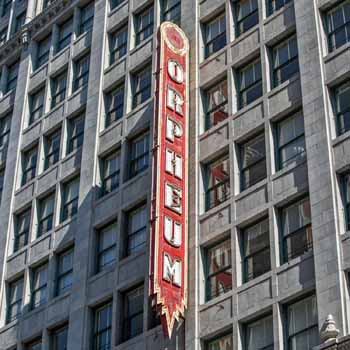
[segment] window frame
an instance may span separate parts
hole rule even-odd
[[[139,252],[143,250],[146,245],[147,239],[146,235],[148,230],[147,219],[143,222],[143,226],[141,226],[136,230],[132,232],[132,218],[134,217],[142,211],[147,211],[147,205],[148,204],[144,203],[139,206],[132,209],[127,213],[127,232],[125,246],[125,257],[130,256]],[[144,240],[137,245],[132,247],[130,246],[131,238],[138,237],[140,236]]]
[[[84,114],[80,114],[68,120],[68,138],[67,143],[68,141],[67,150],[67,155],[68,155],[79,149],[83,146],[84,142],[85,124],[85,116]],[[82,123],[81,129],[79,132],[79,124]]]
[[[246,32],[258,25],[260,20],[259,18],[258,1],[256,0],[238,0],[239,1],[232,3],[234,4],[235,16],[235,33],[237,38]],[[253,4],[254,1],[256,1],[257,3],[256,9],[252,11],[247,15],[243,17],[240,19],[238,18],[240,5],[242,1],[246,1],[250,3],[250,7],[252,8]],[[248,29],[244,30],[245,29],[240,27],[244,24],[246,20],[250,18],[250,17],[254,17],[257,16],[257,21],[254,25],[249,27]]]
[[[52,38],[51,37],[51,33],[37,43],[37,51],[35,63],[35,70],[36,70],[43,66],[48,62],[50,57],[51,43]],[[47,42],[48,44],[48,50],[41,52],[41,48],[44,43],[44,49]]]
[[[27,150],[23,151],[22,156],[22,173],[21,186],[23,186],[30,182],[35,178],[37,174],[38,156],[38,147],[36,144],[35,146]]]
[[[6,324],[8,324],[20,318],[22,314],[23,303],[24,293],[24,277],[22,274],[22,276],[12,281],[8,282],[7,306],[6,309]],[[15,300],[15,302],[11,302],[11,296],[14,291],[13,290],[13,289],[17,283],[22,284],[21,288],[22,290],[21,294],[21,298]],[[14,315],[12,315],[14,313],[12,311],[14,307],[15,306],[19,305],[18,309],[21,310]]]
[[[102,235],[103,235],[110,230],[114,229],[117,230],[117,225],[118,225],[117,221],[114,221],[103,227],[97,231],[97,254],[96,258],[97,262],[96,267],[96,273],[98,273],[102,271],[112,265],[112,264],[116,262],[117,256],[116,257],[117,250],[116,252],[117,244],[117,235],[115,231],[115,233],[114,242],[110,245],[102,249],[101,240]],[[103,260],[102,257],[107,253],[111,251],[111,250],[115,250],[115,254],[114,259],[113,259],[107,263],[102,264],[101,261]]]
[[[101,169],[101,197],[106,195],[116,190],[120,185],[120,181],[121,159],[121,153],[120,149],[118,149],[110,153],[101,159],[102,160]],[[106,168],[108,167],[107,162],[114,159],[116,159],[119,158],[119,169],[116,170],[112,173],[107,176],[106,175]],[[109,187],[108,184],[110,181],[111,185]]]
[[[337,136],[338,136],[342,135],[350,130],[350,100],[348,107],[343,110],[339,110],[339,95],[345,91],[349,91],[349,96],[350,94],[350,81],[347,81],[335,87],[333,91],[333,101],[334,108],[333,108],[335,116],[336,122],[336,126]],[[348,124],[349,124],[347,128],[346,125],[346,114],[349,114],[348,118],[349,118]],[[342,123],[345,126],[341,127]]]
[[[53,229],[54,225],[55,202],[55,192],[50,193],[50,194],[39,200],[38,211],[39,211],[37,229],[37,239]],[[47,215],[43,217],[43,210],[44,206],[43,204],[47,205],[48,201],[52,200],[51,199],[53,200],[53,205],[52,212]],[[44,224],[42,223],[45,223],[48,222],[46,229],[43,229]]]
[[[31,216],[32,208],[30,207],[26,209],[17,214],[15,214],[15,220],[14,227],[15,225],[14,236],[14,252],[16,252],[29,244],[29,236],[31,228]],[[20,220],[25,220],[27,216],[28,218],[29,216],[28,225],[21,231],[19,231],[19,226]],[[23,244],[19,244],[21,243],[21,239],[22,235],[24,238],[24,240]]]
[[[281,4],[276,5],[277,0],[268,0],[268,16],[270,16],[284,7],[288,4],[294,1],[292,0],[279,0],[283,2],[283,4]]]
[[[217,16],[213,19],[205,24],[205,58],[207,58],[219,51],[227,45],[226,21],[226,14],[227,13],[223,12]],[[224,31],[219,32],[216,36],[208,40],[210,33],[211,26],[216,24],[217,22],[219,26],[219,28],[223,27]],[[220,43],[219,44],[219,48],[216,49],[214,48],[216,43]],[[224,42],[220,44],[221,39]]]
[[[47,289],[48,285],[48,264],[47,262],[32,270],[31,292],[30,299],[30,305],[32,310],[36,309],[47,303],[48,299]],[[42,272],[46,270],[46,282],[38,287],[35,287],[36,281],[36,279],[41,277],[37,274]],[[40,302],[35,304],[35,298],[38,293],[39,297],[44,290],[45,299],[43,300],[40,299]]]
[[[110,66],[125,56],[127,52],[128,38],[128,28],[127,24],[120,26],[117,30],[112,31],[108,34],[109,38],[109,64]],[[120,38],[124,39],[123,40],[120,44],[118,40],[118,46],[115,45],[116,41]]]
[[[45,137],[45,152],[44,167],[44,171],[48,169],[54,165],[59,162],[60,157],[61,139],[62,134],[60,128],[49,135]],[[57,145],[54,141],[58,137],[58,147],[54,148],[53,145]]]
[[[51,78],[51,109],[53,109],[65,100],[66,96],[67,88],[67,70],[64,70],[64,71],[55,76]],[[57,90],[59,91],[54,91]]]
[[[70,290],[73,284],[74,259],[74,247],[71,247],[60,253],[57,256],[56,277],[55,284],[56,282],[55,295],[57,296],[61,295],[65,293],[69,290]],[[70,255],[71,255],[71,265],[69,269],[63,271],[59,270],[61,269],[61,259]],[[60,282],[68,276],[70,276],[71,274],[71,283],[63,288],[60,288]]]
[[[78,59],[74,62],[73,77],[73,86],[72,93],[73,93],[81,89],[88,84],[89,77],[90,63],[90,53],[88,53]]]
[[[146,67],[133,74],[132,85],[132,108],[134,109],[141,105],[145,102],[151,98],[152,84],[152,68],[150,65],[146,65]],[[147,84],[147,85],[141,87],[142,75],[144,75],[145,74],[149,74],[149,78],[147,75],[144,79],[146,80]],[[140,101],[137,100],[139,100],[138,96],[141,96]],[[146,97],[145,98],[144,93],[146,93]]]
[[[258,318],[253,320],[252,321],[245,324],[244,325],[244,349],[250,350],[248,348],[248,340],[249,332],[248,327],[255,324],[259,322],[266,322],[267,319],[271,319],[272,327],[272,331],[273,333],[273,315],[271,314],[265,314]],[[274,339],[273,337],[272,339],[272,343],[264,346],[264,347],[258,349],[261,350],[274,350]],[[272,333],[272,338],[273,336],[274,336]]]
[[[167,6],[171,0],[162,0],[162,22],[166,21],[170,21],[178,25],[180,25],[181,21],[181,0],[175,0],[176,2],[169,7]],[[179,15],[176,11],[180,8]],[[174,14],[175,11],[175,16]]]
[[[4,17],[10,14],[12,6],[13,1],[11,0],[3,0],[2,3],[2,10],[1,17]]]
[[[134,138],[130,142],[130,148],[129,171],[129,177],[130,179],[134,177],[143,172],[149,168],[149,163],[150,141],[150,134],[148,130],[140,135]],[[143,145],[143,153],[137,155],[136,152],[137,144],[142,141]],[[143,160],[144,165],[140,168],[134,166],[139,160]]]
[[[110,301],[100,306],[94,310],[94,314],[93,341],[93,346],[94,350],[96,350],[100,349],[100,346],[98,346],[98,340],[101,335],[106,334],[107,334],[109,339],[110,339],[110,343],[105,345],[106,346],[102,349],[105,350],[111,350],[112,346],[112,317],[113,319],[112,310],[112,301]],[[108,315],[109,325],[108,323],[106,328],[99,329],[98,323],[99,325],[99,312],[103,311],[103,310],[107,308],[108,308],[107,313],[108,311]]]
[[[135,15],[135,46],[137,46],[152,36],[154,31],[154,6],[152,3],[151,5],[144,9],[140,12]],[[149,24],[148,22],[143,28],[143,23],[142,19],[146,17],[147,15]]]
[[[105,123],[105,128],[107,128],[115,122],[119,120],[123,117],[124,113],[124,105],[125,89],[124,84],[120,84],[122,85],[119,85],[111,91],[106,94],[106,98],[105,100],[106,104]],[[114,99],[116,99],[118,103],[114,106]],[[118,98],[119,94],[122,95],[122,98]],[[114,113],[115,117],[113,119],[112,116]],[[120,115],[117,111],[121,111]],[[111,108],[112,104],[113,106],[115,107]]]
[[[230,338],[231,342],[231,346],[233,346],[233,336],[232,332],[228,332],[221,334],[212,339],[208,340],[205,344],[205,350],[216,350],[216,348],[214,348],[214,349],[210,347],[212,344],[219,341],[228,338]],[[224,349],[219,349],[222,350],[226,350]]]
[[[66,20],[60,24],[58,26],[58,33],[56,49],[56,53],[57,53],[63,50],[71,44],[73,35],[74,34],[73,21],[73,17],[71,17]],[[63,36],[62,35],[67,25],[70,30],[71,31],[69,33]]]
[[[79,206],[79,193],[80,181],[80,177],[78,176],[63,184],[62,202],[61,209],[61,222],[72,219],[78,212]],[[67,202],[67,190],[68,186],[72,185],[73,186],[75,181],[76,183],[77,181],[78,191],[78,195],[72,199]],[[72,206],[71,210],[70,206]]]
[[[57,344],[57,335],[59,334],[63,334],[61,333],[66,332],[66,339],[67,341],[68,337],[69,328],[68,324],[66,324],[64,325],[54,329],[51,333],[50,336],[52,342],[53,350],[68,350],[68,346],[67,348],[68,343],[66,340],[65,348],[64,349],[60,349]]]
[[[6,94],[16,89],[17,85],[18,76],[19,70],[20,61],[18,60],[8,66],[8,71],[6,84],[5,93]],[[11,73],[15,73],[16,74],[12,77],[11,78]]]
[[[38,120],[44,115],[45,103],[45,87],[46,86],[42,87],[34,93],[30,94],[29,99],[29,126],[36,122]],[[34,108],[36,104],[36,99],[38,99],[41,104]]]
[[[95,2],[96,1],[92,0],[81,8],[80,9],[80,18],[79,29],[78,31],[80,36],[92,30],[93,28],[93,24],[95,12]],[[90,16],[86,18],[82,18],[86,12]],[[92,15],[88,12],[91,11],[91,6],[92,8]]]
[[[11,128],[12,117],[12,113],[9,113],[0,118],[0,149],[6,148],[8,145]],[[4,139],[7,138],[6,142],[5,143]]]

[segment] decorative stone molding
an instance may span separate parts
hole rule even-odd
[[[336,327],[336,324],[334,319],[332,315],[328,315],[325,321],[320,333],[321,339],[323,343],[327,343],[334,340],[338,337],[339,333],[339,331]]]

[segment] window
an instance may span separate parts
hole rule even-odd
[[[24,290],[24,281],[23,277],[22,277],[10,283],[9,284],[8,299],[8,303],[6,319],[7,323],[9,323],[19,318],[22,312],[23,288]]]
[[[41,200],[40,201],[38,207],[38,229],[37,236],[39,237],[48,232],[53,228],[54,222],[54,214],[55,198],[55,194],[53,193],[46,197]]]
[[[2,14],[1,16],[3,17],[9,14],[11,9],[12,4],[12,0],[3,0],[2,3]]]
[[[95,310],[94,325],[94,333],[93,335],[94,339],[94,345],[93,350],[111,350],[112,346],[112,303],[109,303]]]
[[[16,62],[9,66],[8,69],[7,81],[6,86],[5,93],[15,89],[17,84],[17,80],[19,67],[19,61],[16,61]]]
[[[80,35],[87,32],[93,28],[94,12],[94,8],[95,4],[93,0],[92,2],[91,2],[81,9],[80,16],[80,24],[79,33]]]
[[[318,325],[318,320],[316,299],[315,295],[307,298],[288,306],[287,308],[288,322],[287,328],[288,342],[288,350],[312,349],[315,346],[319,344]]]
[[[208,129],[215,125],[224,120],[228,117],[228,100],[227,81],[225,80],[211,88],[205,92],[205,96],[206,124],[206,129]]]
[[[207,250],[206,258],[207,274],[207,286],[206,291],[207,301],[219,296],[231,290],[232,288],[232,279],[231,256],[231,243],[230,239],[215,245]]]
[[[239,102],[238,102],[240,109],[246,106],[262,96],[263,91],[262,90],[262,80],[261,63],[259,59],[245,67],[239,71]]]
[[[279,45],[273,49],[273,87],[276,87],[288,80],[299,72],[298,52],[297,41],[296,36],[293,36]]]
[[[258,2],[257,0],[238,0],[235,6],[236,18],[236,35],[238,36],[242,34],[259,23]]]
[[[177,24],[180,25],[181,19],[181,0],[163,0],[163,21],[169,21]]]
[[[133,177],[140,173],[148,168],[149,162],[149,133],[145,133],[131,141],[131,146],[130,171],[130,177]]]
[[[266,162],[266,158],[265,139],[264,134],[262,134],[250,140],[241,146],[241,186],[242,190],[246,189],[252,186],[267,177]]]
[[[89,73],[90,54],[88,54],[76,61],[74,65],[73,89],[73,93],[74,92],[88,83]]]
[[[6,42],[7,38],[8,27],[3,28],[0,32],[0,45],[4,44]]]
[[[243,270],[244,282],[249,281],[271,270],[270,249],[269,224],[268,218],[265,219],[243,230],[242,234],[243,238]]]
[[[73,32],[73,18],[70,18],[65,22],[60,25],[58,29],[58,36],[57,49],[56,51],[58,52],[62,50],[66,47],[70,45]]]
[[[62,221],[66,220],[72,217],[76,214],[78,210],[79,188],[79,178],[76,178],[69,182],[64,185],[63,193],[62,214]]]
[[[145,247],[146,241],[146,235],[148,215],[146,205],[139,208],[128,213],[128,233],[126,245],[126,250],[127,256],[140,251]]]
[[[31,299],[31,303],[32,309],[34,309],[46,303],[47,301],[47,273],[48,268],[47,264],[46,264],[37,268],[33,271],[33,275]]]
[[[114,32],[109,34],[110,54],[110,65],[111,65],[115,62],[121,58],[126,55],[127,49],[127,44],[128,32],[127,25],[126,25]]]
[[[309,198],[305,198],[287,207],[282,210],[282,223],[283,245],[284,261],[288,261],[303,254],[312,249],[313,244],[312,239],[311,212]]]
[[[125,292],[124,301],[124,314],[123,323],[124,329],[123,333],[124,337],[123,340],[125,341],[134,337],[142,333],[143,331],[143,313],[144,297],[143,286],[141,286],[126,293]]]
[[[14,253],[28,244],[29,233],[31,218],[31,209],[29,209],[19,214],[15,217],[15,222],[14,243]]]
[[[102,159],[102,181],[101,194],[102,196],[109,193],[113,191],[119,187],[120,177],[120,153],[121,152],[117,151]]]
[[[340,47],[350,41],[350,1],[343,1],[340,5],[331,10],[327,14],[327,19],[328,41],[329,51],[331,52],[336,49]]]
[[[64,326],[59,328],[52,331],[51,338],[52,340],[53,350],[68,350],[68,325],[66,325]]]
[[[151,65],[143,70],[135,74],[133,78],[133,109],[147,100],[151,97],[151,82],[152,78]]]
[[[82,147],[84,138],[84,115],[81,115],[76,117],[69,120],[68,123],[68,150],[67,154],[71,153],[75,150],[81,147]]]
[[[334,94],[335,113],[336,117],[338,136],[350,130],[350,82],[348,82],[335,89]]]
[[[205,57],[207,58],[212,54],[218,51],[225,46],[227,42],[226,35],[226,20],[225,13],[206,24],[205,29],[206,27],[205,34]]]
[[[29,120],[29,125],[33,124],[36,121],[40,119],[44,112],[44,110],[45,88],[41,88],[40,90],[34,93],[29,96],[29,107],[30,111]]]
[[[45,153],[44,170],[45,170],[57,163],[59,159],[60,153],[61,131],[59,130],[50,135],[46,138],[45,149]]]
[[[24,350],[42,350],[42,342],[41,337],[40,339],[36,339],[35,341],[29,342],[31,343],[26,344]]]
[[[105,126],[106,128],[112,124],[115,120],[116,121],[123,117],[124,109],[124,85],[120,86],[119,86],[112,91],[106,95],[106,115]]]
[[[135,20],[136,24],[135,32],[136,38],[136,45],[138,45],[143,41],[145,40],[153,34],[154,9],[152,5],[141,13],[137,15]]]
[[[37,49],[36,66],[35,65],[36,69],[37,69],[42,66],[46,63],[48,62],[49,58],[51,43],[51,35],[49,35],[38,43]]]
[[[207,172],[206,195],[206,209],[208,210],[224,202],[229,198],[230,194],[230,172],[229,159],[226,157],[212,163],[207,166]]]
[[[24,26],[26,17],[26,11],[23,12],[16,16],[14,25],[14,29],[13,34],[14,34],[21,30],[22,27]]]
[[[1,118],[0,119],[0,147],[3,148],[7,147],[7,146],[9,142],[10,131],[11,123],[11,114],[8,114]]]
[[[5,169],[1,169],[0,172],[0,205],[1,203],[3,190],[4,182]]]
[[[29,182],[30,181],[36,176],[37,156],[37,148],[35,145],[35,147],[23,153],[23,161],[22,166],[23,168],[22,173],[23,171],[22,178],[22,186]]]
[[[110,0],[110,4],[111,10],[115,9],[117,7],[126,1],[124,0]]]
[[[271,15],[275,12],[282,8],[283,7],[287,4],[291,2],[293,0],[269,0],[268,3],[268,11],[269,15]]]
[[[298,113],[282,121],[277,124],[277,138],[278,152],[277,156],[278,160],[278,164],[279,170],[298,160],[305,158],[306,154],[306,150],[304,132],[304,124],[303,115],[300,111]]]
[[[274,350],[273,324],[273,316],[268,316],[255,321],[250,323],[245,326],[245,350]]]
[[[53,0],[44,0],[43,3],[43,10],[44,10],[50,6],[52,4]]]
[[[346,224],[346,229],[349,230],[350,230],[350,175],[348,174],[343,177],[343,193],[345,214]]]
[[[214,340],[212,340],[207,343],[206,350],[233,350],[232,334],[228,334],[228,335],[221,336],[217,338]]]
[[[97,272],[99,272],[116,261],[116,241],[117,223],[115,222],[104,228],[99,231],[98,236],[98,243],[97,264]]]
[[[73,261],[74,253],[73,249],[68,250],[62,253],[58,256],[57,277],[56,291],[57,295],[61,295],[62,294],[71,288],[73,281]]]
[[[64,72],[60,74],[52,79],[51,88],[52,86],[51,93],[51,108],[53,108],[63,101],[64,101],[65,97],[66,97],[67,77],[67,71],[64,71]]]

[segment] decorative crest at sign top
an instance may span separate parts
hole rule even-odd
[[[157,88],[155,102],[153,154],[152,167],[153,171],[151,217],[150,294],[153,299],[153,304],[156,310],[160,315],[165,334],[171,337],[175,322],[184,317],[185,310],[187,303],[187,228],[188,157],[188,68],[189,44],[185,34],[177,25],[165,21],[161,26],[158,34],[157,79],[156,84]]]

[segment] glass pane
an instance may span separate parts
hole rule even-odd
[[[104,250],[113,245],[116,243],[116,236],[117,224],[113,224],[102,231],[99,237],[99,249],[100,251]]]
[[[262,135],[248,142],[244,145],[243,146],[243,152],[242,167],[244,168],[249,166],[259,160],[265,158],[266,153],[265,146],[265,140],[264,135]]]
[[[268,217],[266,219],[248,228],[244,231],[245,245],[245,254],[246,256],[265,248],[269,246],[269,226]]]
[[[230,335],[226,335],[214,340],[209,342],[208,345],[208,350],[233,350],[232,337],[231,333]]]
[[[283,211],[283,232],[285,236],[311,223],[311,210],[310,206],[309,199],[307,198],[290,206]]]
[[[247,337],[246,341],[247,345],[247,350],[259,350],[264,349],[274,343],[273,334],[273,320],[272,315],[263,319],[257,321],[248,325],[247,326]]]
[[[230,266],[231,264],[231,242],[232,241],[228,240],[223,242],[208,250],[208,273],[211,274],[216,273],[217,271]]]

